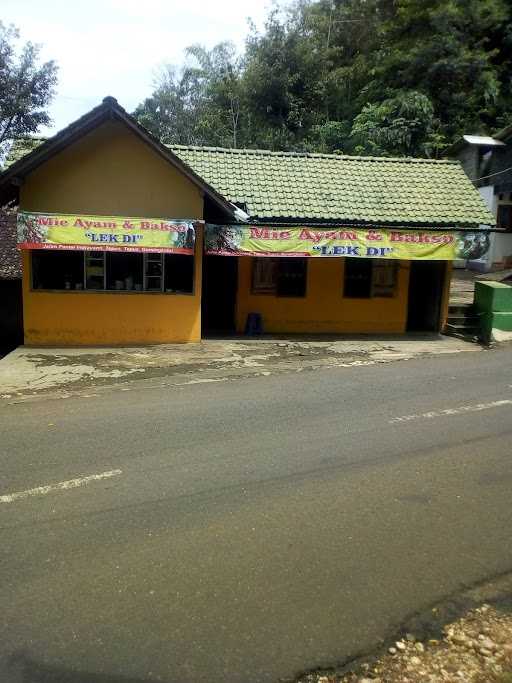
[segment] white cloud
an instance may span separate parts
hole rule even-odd
[[[164,63],[179,64],[183,62],[183,51],[189,45],[198,43],[211,47],[222,40],[232,40],[241,50],[248,32],[248,17],[261,29],[269,7],[269,0],[219,0],[208,2],[200,0],[76,0],[3,0],[1,20],[5,23],[12,23],[20,29],[22,39],[42,44],[41,56],[44,60],[53,59],[59,64],[58,94],[51,110],[55,132],[97,104],[108,94],[115,96],[127,110],[132,110],[142,99],[150,94],[156,69]]]

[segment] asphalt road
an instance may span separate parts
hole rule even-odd
[[[180,387],[148,388],[142,383],[88,397],[0,405],[1,462],[0,517],[0,681],[128,682],[241,683],[276,681],[310,668],[336,662],[375,645],[411,614],[468,585],[512,569],[512,349],[368,366],[343,368]]]

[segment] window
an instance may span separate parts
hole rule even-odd
[[[351,298],[392,297],[395,295],[398,269],[398,264],[390,260],[355,258],[345,258],[344,283],[344,297]]]
[[[304,297],[306,294],[307,272],[307,259],[301,258],[291,257],[289,258],[255,258],[253,262],[252,285],[252,292],[255,294],[272,294],[284,297]]]
[[[83,289],[84,281],[84,259],[83,252],[67,251],[53,251],[37,250],[32,253],[33,288],[38,289],[74,290]]]
[[[166,254],[164,258],[164,288],[166,292],[175,293],[193,293],[194,279],[194,257],[188,255],[170,254]]]
[[[194,257],[189,255],[152,253],[142,254],[130,252],[64,251],[32,251],[33,289],[58,290],[135,291],[181,293],[193,293]]]
[[[253,261],[252,284],[252,292],[255,294],[276,294],[277,280],[278,259],[274,258],[255,258]]]
[[[105,264],[105,252],[85,252],[85,288],[93,290],[102,290],[106,288],[105,273],[106,273]]]
[[[293,258],[280,259],[278,271],[277,288],[277,296],[304,297],[306,293],[307,260],[302,258]]]
[[[398,263],[388,260],[382,260],[378,260],[372,261],[373,270],[372,275],[372,297],[394,297],[396,288],[398,269]]]
[[[145,291],[161,291],[163,283],[163,275],[164,267],[162,254],[147,253],[149,254],[144,254],[144,287]]]
[[[142,289],[142,275],[143,255],[138,253],[105,252],[106,270],[106,289],[118,291],[129,290],[138,290]]]
[[[349,258],[345,259],[344,294],[345,298],[370,298],[372,285],[372,261],[369,259]]]
[[[497,227],[508,232],[512,232],[512,204],[499,204],[497,214]]]

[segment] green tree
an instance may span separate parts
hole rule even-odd
[[[355,144],[354,151],[359,154],[367,154],[379,156],[422,156],[429,155],[434,147],[440,144],[434,133],[434,108],[428,97],[418,92],[401,92],[394,97],[387,99],[380,103],[366,105],[355,118],[350,135]]]
[[[55,87],[57,80],[57,67],[53,60],[39,65],[38,60],[40,47],[28,42],[17,52],[18,30],[12,26],[7,27],[0,22],[0,160],[3,158],[8,148],[13,141],[37,132],[40,127],[51,123],[47,108],[55,93]]]
[[[229,42],[222,42],[209,51],[200,45],[191,46],[187,50],[187,55],[195,61],[185,72],[188,79],[195,84],[195,89],[200,97],[200,109],[197,125],[200,137],[211,144],[237,147],[244,136],[244,97],[241,83],[242,63],[233,44]]]
[[[191,87],[183,73],[168,65],[161,72],[156,80],[154,93],[138,106],[133,113],[137,120],[165,144],[199,144],[196,134],[196,114],[197,104]]]
[[[382,27],[382,44],[375,56],[374,78],[369,88],[370,97],[376,99],[388,90],[416,90],[428,96],[440,121],[442,131],[451,142],[464,133],[489,130],[503,105],[501,99],[508,96],[510,75],[506,76],[497,62],[499,50],[491,39],[493,33],[501,33],[512,11],[506,0],[397,0],[395,14]],[[510,53],[507,58],[510,69]]]
[[[178,141],[231,146],[263,147],[278,150],[387,154],[440,155],[445,148],[466,132],[491,132],[510,123],[512,112],[512,2],[508,0],[298,0],[282,9],[273,7],[262,32],[251,29],[243,56],[239,58],[231,47],[221,44],[209,52],[198,45],[188,49],[189,64],[167,84],[161,84],[137,114],[160,135]]]
[[[246,65],[243,82],[252,119],[251,139],[254,145],[279,149],[301,148],[311,127],[318,121],[318,109],[322,102],[321,87],[318,75],[321,64],[316,53],[310,50],[301,13],[291,10],[283,19],[277,9],[269,15],[263,34],[259,34],[253,30],[247,41],[246,56]]]
[[[167,66],[157,78],[155,92],[134,110],[134,116],[165,144],[205,144],[234,147],[245,141],[244,136],[245,113],[241,83],[242,64],[232,43],[223,42],[208,50],[197,44],[186,49],[187,62],[180,70]]]

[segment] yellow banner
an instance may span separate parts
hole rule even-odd
[[[208,254],[240,256],[247,255],[263,257],[354,257],[413,260],[448,260],[481,258],[489,249],[489,235],[484,232],[462,232],[435,230],[412,230],[341,228],[316,229],[305,227],[277,228],[273,227],[237,225],[206,225],[205,247]]]
[[[51,214],[19,212],[17,217],[18,237],[18,246],[22,249],[78,249],[107,251],[155,252],[193,254],[195,242],[195,226],[202,221],[131,217],[84,215]]]

